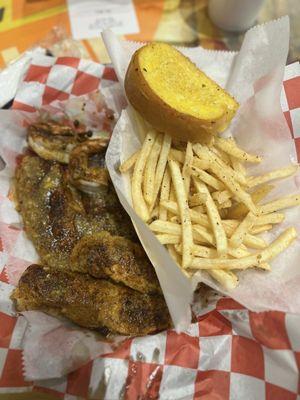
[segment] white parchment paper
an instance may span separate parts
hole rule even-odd
[[[240,108],[230,127],[224,135],[232,134],[240,145],[248,151],[264,156],[263,164],[250,168],[249,173],[258,174],[286,165],[297,160],[295,146],[280,106],[280,96],[285,65],[288,51],[289,35],[289,20],[287,16],[277,20],[254,28],[247,32],[239,53],[210,51],[201,48],[179,49],[186,55],[200,68],[233,94],[240,104]],[[121,202],[133,221],[141,241],[156,270],[161,285],[176,329],[180,330],[186,327],[190,319],[189,305],[195,285],[201,281],[225,294],[230,296],[253,311],[274,310],[295,313],[300,313],[300,293],[298,289],[300,284],[300,244],[298,240],[272,263],[272,272],[268,273],[252,270],[239,273],[240,285],[229,293],[208,277],[206,273],[197,273],[191,281],[183,274],[146,225],[140,220],[132,209],[128,178],[117,173],[117,166],[140,146],[139,137],[134,123],[130,118],[130,111],[124,110],[115,128],[107,153],[106,159],[109,171]],[[120,82],[123,86],[126,71],[132,54],[143,44],[121,41],[110,31],[105,31],[102,36]],[[300,211],[298,207],[287,211],[285,222],[265,235],[268,240],[272,239],[288,226],[293,224],[300,232]],[[299,176],[280,182],[267,200],[297,191]]]

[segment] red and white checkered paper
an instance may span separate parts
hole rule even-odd
[[[63,378],[31,382],[24,380],[22,369],[22,340],[27,323],[24,317],[15,315],[9,296],[13,287],[8,278],[10,269],[19,268],[20,259],[10,250],[22,237],[22,231],[5,224],[4,214],[6,205],[4,200],[0,198],[1,231],[6,230],[6,241],[0,241],[0,291],[8,301],[0,303],[0,393],[32,391],[51,394],[61,399],[71,400],[88,398],[113,400],[124,399],[172,399],[237,400],[243,399],[260,400],[300,400],[299,370],[300,366],[300,317],[280,312],[252,313],[229,298],[220,299],[210,312],[198,317],[197,322],[190,325],[188,331],[178,334],[173,330],[150,336],[126,340],[116,351],[94,360]],[[34,61],[20,87],[15,99],[13,108],[28,111],[34,111],[44,104],[48,104],[55,99],[65,99],[97,89],[104,78],[115,80],[113,71],[97,64],[72,58],[52,58],[44,57]],[[297,148],[298,160],[300,155],[300,68],[297,62],[287,67],[282,92],[282,107]],[[27,94],[34,90],[34,99]]]
[[[59,57],[57,58],[40,55],[36,55],[33,60],[16,94],[12,108],[30,112],[33,112],[41,107],[49,104],[56,100],[62,101],[67,100],[71,97],[77,97],[95,91],[108,80],[113,81],[117,80],[113,69],[109,67],[87,60],[71,57]]]

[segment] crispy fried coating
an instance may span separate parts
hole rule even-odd
[[[128,216],[121,206],[111,184],[105,193],[89,194],[81,193],[70,184],[67,178],[66,167],[54,162],[49,162],[35,156],[25,156],[17,171],[16,176],[16,187],[17,207],[23,218],[26,232],[32,241],[44,264],[54,268],[69,270],[69,260],[70,254],[75,245],[83,236],[98,233],[104,230],[114,235],[124,236],[133,241],[137,242],[137,237]]]
[[[97,278],[103,278],[107,277],[116,282],[120,282],[129,287],[144,293],[160,292],[160,287],[156,278],[154,270],[142,247],[140,245],[120,236],[114,236],[104,231],[96,234],[83,237],[75,246],[72,252],[70,266],[72,270],[88,273]]]
[[[83,327],[101,330],[105,329],[111,332],[129,335],[144,335],[168,328],[170,324],[170,318],[163,296],[144,294],[124,286],[102,279],[96,279],[86,274],[49,270],[38,265],[31,265],[21,277],[18,287],[13,293],[12,297],[18,311],[32,310],[37,309],[56,315],[64,316]]]

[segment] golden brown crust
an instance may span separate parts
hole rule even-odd
[[[70,265],[71,270],[89,274],[97,278],[109,278],[114,281],[125,285],[135,290],[145,293],[162,293],[154,269],[140,244],[134,243],[132,241],[120,236],[114,236],[107,232],[103,231],[92,235],[87,235],[80,239],[73,249],[71,254]]]
[[[105,156],[107,145],[107,140],[101,139],[94,139],[92,140],[88,140],[76,146],[72,151],[70,155],[68,170],[70,179],[73,185],[80,190],[87,192],[95,192],[103,190],[108,187],[109,175],[108,171],[105,167]]]
[[[28,143],[30,148],[43,159],[57,161],[66,164],[69,162],[69,156],[72,149],[78,144],[90,137],[92,133],[84,131],[80,132],[74,131],[71,127],[62,125],[53,121],[49,121],[47,122],[42,122],[30,125],[28,128]]]
[[[181,141],[188,141],[205,143],[209,143],[213,135],[225,129],[229,122],[228,118],[232,111],[223,113],[225,114],[216,120],[211,119],[201,119],[189,114],[181,112],[172,107],[168,104],[152,90],[143,73],[141,63],[141,57],[144,47],[135,52],[128,67],[125,79],[125,91],[128,99],[131,104],[141,115],[148,122],[156,129],[160,132],[165,132],[169,134],[174,138]],[[224,92],[216,83],[205,77],[210,81],[213,86],[219,90]],[[226,94],[230,101],[238,106],[234,100],[230,95]],[[179,61],[181,56],[186,60],[188,59],[180,54]]]
[[[70,253],[77,242],[85,235],[100,232],[104,230],[119,236],[125,236],[133,240],[137,240],[134,229],[128,216],[119,203],[111,182],[105,192],[91,195],[85,193],[81,193],[69,184],[66,174],[66,168],[54,162],[48,162],[36,156],[26,156],[17,170],[15,187],[19,210],[22,216],[26,232],[33,243],[43,263],[51,267],[68,270]]]
[[[64,316],[81,326],[94,329],[101,329],[105,328],[112,332],[130,335],[143,335],[170,327],[170,318],[163,296],[144,294],[106,280],[93,278],[86,274],[48,270],[38,265],[31,265],[24,273],[21,278],[17,289],[13,292],[12,297],[16,305],[17,311],[38,309],[52,314]]]
[[[181,141],[187,141],[207,143],[211,141],[212,134],[202,127],[202,125],[198,119],[179,112],[171,108],[153,92],[151,90],[148,84],[140,70],[138,60],[138,54],[135,53],[128,68],[125,79],[125,91],[128,99],[131,104],[154,128],[160,132],[168,133],[173,137]]]

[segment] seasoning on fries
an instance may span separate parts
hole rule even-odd
[[[135,164],[140,152],[139,150],[131,155],[130,158],[125,161],[125,162],[120,165],[119,169],[121,173],[125,173],[129,171]]]
[[[289,228],[269,245],[260,234],[272,229],[275,224],[280,224],[284,219],[284,214],[277,211],[300,204],[300,195],[289,195],[261,205],[260,201],[275,187],[266,183],[272,180],[286,178],[296,173],[298,166],[293,165],[259,176],[248,176],[244,163],[257,163],[262,161],[261,157],[250,154],[239,148],[233,139],[216,138],[215,145],[209,148],[201,145],[188,143],[179,150],[178,142],[174,148],[170,136],[151,131],[147,135],[142,149],[134,154],[119,167],[121,172],[132,172],[132,184],[133,206],[143,220],[150,223],[149,227],[155,234],[158,240],[170,250],[172,256],[190,276],[198,270],[205,270],[228,291],[238,285],[238,277],[234,271],[257,267],[263,270],[271,270],[268,262],[289,246],[296,237],[295,228]],[[150,213],[154,209],[158,211],[154,220]]]
[[[147,134],[141,150],[139,154],[135,163],[134,170],[132,176],[132,199],[134,208],[138,214],[145,222],[149,220],[150,214],[147,204],[146,204],[142,190],[143,175],[147,160],[154,142],[157,135],[156,131],[151,130]]]
[[[300,204],[300,194],[290,194],[272,201],[263,201],[275,186],[271,182],[290,177],[298,171],[298,165],[293,164],[256,176],[251,176],[247,170],[248,164],[258,164],[264,161],[261,156],[249,153],[239,147],[233,138],[224,138],[217,135],[227,128],[238,107],[233,97],[209,78],[177,50],[165,44],[153,44],[141,48],[134,54],[126,74],[125,83],[126,94],[139,119],[144,118],[147,124],[141,124],[149,130],[140,149],[121,165],[120,171],[132,173],[131,185],[132,201],[135,211],[148,225],[186,275],[190,276],[202,269],[229,291],[238,285],[238,271],[256,267],[263,271],[271,271],[270,261],[289,246],[295,240],[296,232],[293,227],[288,228],[270,244],[262,235],[283,221],[286,216],[280,211]],[[159,55],[171,61],[162,64]]]

